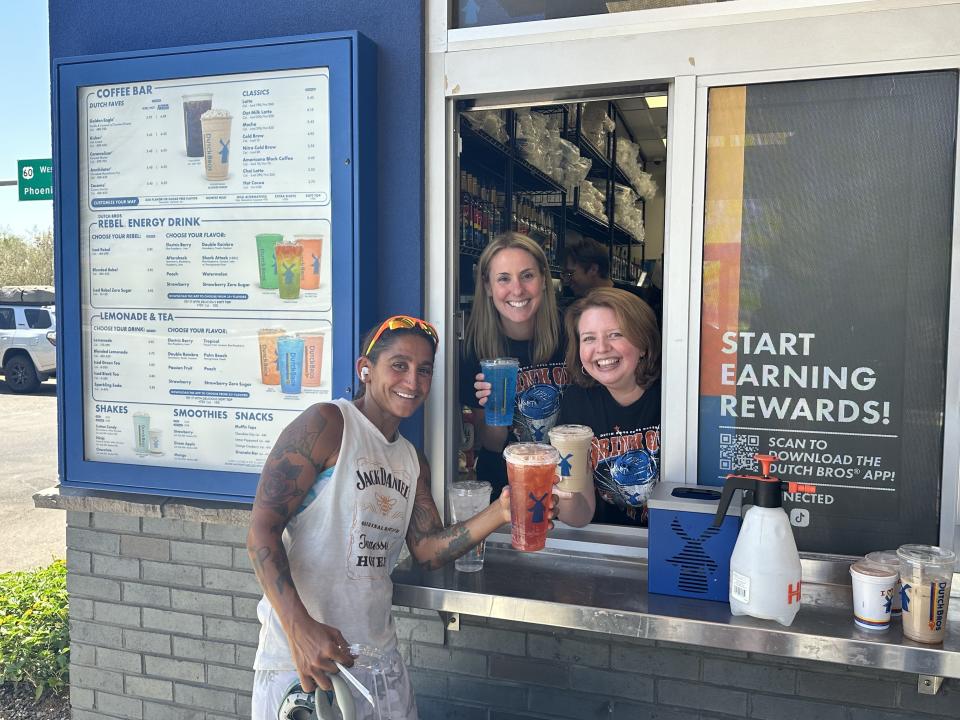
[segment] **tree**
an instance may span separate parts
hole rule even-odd
[[[0,231],[0,286],[11,285],[43,285],[52,286],[54,282],[54,268],[53,264],[54,244],[52,229],[42,231],[34,230],[28,239],[5,231]]]

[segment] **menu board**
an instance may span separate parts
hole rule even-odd
[[[789,483],[782,500],[801,550],[858,555],[910,543],[937,544],[943,469],[946,372],[957,114],[957,73],[934,72],[713,88],[709,98],[701,335],[700,417],[698,480],[705,484],[722,484],[727,474],[757,474],[756,452],[775,455],[772,474]]]
[[[326,67],[81,87],[78,91],[80,235],[84,458],[93,461],[224,471],[258,472],[281,429],[310,404],[331,398],[332,349],[330,107],[329,73]]]

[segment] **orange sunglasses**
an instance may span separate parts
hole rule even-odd
[[[410,316],[404,315],[396,315],[385,320],[379,327],[365,351],[363,355],[367,357],[383,333],[388,330],[393,331],[401,329],[418,329],[428,336],[428,338],[433,342],[435,350],[439,343],[438,333],[432,324],[424,320]]]

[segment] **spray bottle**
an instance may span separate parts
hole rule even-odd
[[[732,615],[747,615],[762,619],[772,619],[786,626],[790,625],[799,609],[801,598],[801,563],[789,520],[782,507],[782,491],[799,492],[816,492],[816,486],[782,482],[777,478],[770,476],[770,465],[777,460],[775,455],[755,454],[755,459],[761,464],[761,475],[727,475],[713,526],[721,525],[735,489],[754,491],[754,505],[748,508],[731,557],[730,572],[729,601]]]

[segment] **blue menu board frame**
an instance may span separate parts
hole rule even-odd
[[[83,362],[83,288],[81,248],[81,159],[80,90],[85,87],[186,79],[201,82],[206,77],[323,68],[329,77],[330,197],[330,252],[332,369],[330,389],[333,397],[350,396],[354,389],[354,360],[361,330],[373,324],[375,292],[363,292],[359,261],[371,258],[376,236],[376,47],[357,31],[322,34],[55,59],[52,64],[55,185],[54,199],[58,338],[58,387],[59,473],[62,486],[67,487],[245,502],[254,496],[259,472],[182,467],[91,459],[85,451],[85,435],[94,431],[85,418],[84,402],[91,402]]]

